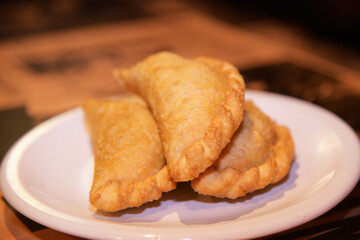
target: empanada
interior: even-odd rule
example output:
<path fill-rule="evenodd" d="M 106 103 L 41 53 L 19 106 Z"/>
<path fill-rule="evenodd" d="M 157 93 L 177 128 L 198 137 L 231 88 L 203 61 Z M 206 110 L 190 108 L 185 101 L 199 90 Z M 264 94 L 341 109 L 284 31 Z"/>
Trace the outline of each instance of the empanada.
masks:
<path fill-rule="evenodd" d="M 234 135 L 233 138 L 223 151 L 217 161 L 197 178 L 191 182 L 192 188 L 201 194 L 234 199 L 256 190 L 261 189 L 270 184 L 280 181 L 288 172 L 294 157 L 295 150 L 293 141 L 289 130 L 285 127 L 279 126 L 263 113 L 250 101 L 246 101 L 244 117 L 242 124 Z"/>
<path fill-rule="evenodd" d="M 221 151 L 229 142 L 233 134 L 239 126 L 243 117 L 245 84 L 242 77 L 233 65 L 216 59 L 203 57 L 192 60 L 185 59 L 175 54 L 167 52 L 162 52 L 151 56 L 129 69 L 116 69 L 115 76 L 123 87 L 141 95 L 146 100 L 158 123 L 166 157 L 172 178 L 176 181 L 187 181 L 196 177 L 213 163 L 218 157 Z"/>
<path fill-rule="evenodd" d="M 152 115 L 145 102 L 134 94 L 133 96 L 124 96 L 114 100 L 88 100 L 84 102 L 83 107 L 85 114 L 86 125 L 90 133 L 93 145 L 95 164 L 93 180 L 89 199 L 90 203 L 98 209 L 111 212 L 116 211 L 130 207 L 136 207 L 141 205 L 146 202 L 161 198 L 162 192 L 170 191 L 176 187 L 176 183 L 172 181 L 165 161 L 162 144 L 156 123 Z"/>

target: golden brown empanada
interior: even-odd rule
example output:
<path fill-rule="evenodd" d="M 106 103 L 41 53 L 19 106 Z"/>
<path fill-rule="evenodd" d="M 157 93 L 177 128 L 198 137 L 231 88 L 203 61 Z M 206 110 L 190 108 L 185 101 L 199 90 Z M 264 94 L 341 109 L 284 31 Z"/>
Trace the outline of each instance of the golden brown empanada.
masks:
<path fill-rule="evenodd" d="M 246 101 L 244 117 L 242 124 L 234 135 L 233 138 L 223 151 L 217 161 L 197 178 L 191 182 L 192 188 L 199 193 L 223 198 L 224 197 L 233 199 L 243 196 L 248 193 L 263 188 L 269 184 L 280 181 L 288 172 L 294 157 L 295 150 L 293 141 L 289 130 L 285 127 L 279 126 L 263 113 L 250 101 Z"/>
<path fill-rule="evenodd" d="M 175 188 L 176 184 L 171 179 L 168 168 L 165 161 L 162 144 L 156 123 L 150 111 L 147 107 L 145 101 L 134 95 L 132 96 L 124 96 L 116 100 L 87 100 L 83 105 L 85 115 L 86 123 L 90 133 L 93 145 L 95 162 L 94 175 L 89 199 L 90 203 L 98 209 L 111 212 L 116 211 L 130 207 L 136 207 L 141 205 L 146 202 L 161 198 L 162 192 L 170 191 Z"/>
<path fill-rule="evenodd" d="M 162 52 L 151 56 L 129 69 L 116 69 L 115 76 L 123 87 L 141 95 L 148 103 L 158 123 L 164 147 L 164 151 L 171 175 L 175 181 L 187 181 L 196 177 L 213 163 L 218 157 L 221 151 L 228 143 L 241 122 L 243 117 L 245 84 L 242 77 L 234 66 L 226 62 L 210 58 L 201 57 L 194 60 L 185 59 L 175 54 L 167 52 Z"/>

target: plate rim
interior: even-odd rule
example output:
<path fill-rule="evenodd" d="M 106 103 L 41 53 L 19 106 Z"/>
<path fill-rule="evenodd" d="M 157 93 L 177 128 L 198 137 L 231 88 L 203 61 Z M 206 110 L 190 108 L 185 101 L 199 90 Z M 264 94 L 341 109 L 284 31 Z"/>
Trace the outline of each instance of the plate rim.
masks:
<path fill-rule="evenodd" d="M 77 116 L 82 113 L 81 108 L 79 107 L 53 117 L 40 124 L 29 131 L 13 144 L 6 154 L 1 164 L 0 181 L 0 185 L 3 195 L 16 210 L 37 222 L 56 230 L 76 236 L 91 238 L 109 238 L 112 234 L 99 234 L 97 229 L 93 229 L 89 230 L 88 226 L 78 222 L 78 229 L 82 229 L 82 234 L 77 230 L 72 228 L 73 223 L 71 219 L 63 219 L 53 215 L 49 217 L 49 213 L 30 208 L 28 209 L 24 208 L 24 203 L 27 204 L 26 200 L 21 199 L 8 181 L 8 166 L 10 161 L 15 158 L 18 151 L 31 145 L 31 140 L 35 139 L 48 131 Z M 259 237 L 276 233 L 299 225 L 309 221 L 323 214 L 335 206 L 340 202 L 353 190 L 360 178 L 360 163 L 357 163 L 358 168 L 353 168 L 355 174 L 348 186 L 341 194 L 331 198 L 331 204 L 324 205 L 311 214 L 304 215 L 302 211 L 293 211 L 292 219 L 288 219 L 288 224 L 274 226 L 262 233 L 254 234 L 244 234 L 239 237 L 248 238 Z M 346 139 L 351 142 L 355 147 L 356 154 L 360 159 L 360 142 L 353 129 L 342 119 L 333 113 L 321 107 L 306 101 L 289 96 L 274 93 L 250 90 L 247 90 L 246 96 L 255 99 L 259 97 L 274 98 L 278 101 L 289 100 L 293 102 L 302 104 L 307 108 L 311 108 L 320 113 L 328 116 L 349 134 L 352 140 Z M 143 231 L 145 227 L 126 224 L 120 224 L 116 222 L 111 223 L 106 221 L 105 225 L 110 225 L 117 224 L 119 228 L 126 227 L 130 234 L 124 233 L 124 237 L 132 239 L 163 237 L 165 238 L 184 237 L 181 230 L 189 228 L 188 227 L 181 228 L 175 228 L 176 232 L 173 227 L 166 228 L 172 231 L 164 231 L 165 228 L 157 227 L 152 227 L 145 230 L 153 230 L 140 233 L 139 229 Z M 238 225 L 236 221 L 222 223 L 221 226 L 227 225 L 226 229 L 217 229 L 225 239 L 234 237 L 238 231 L 232 232 L 228 232 L 229 227 Z M 293 210 L 299 209 L 310 200 L 306 199 L 295 205 L 287 206 L 288 209 Z M 219 223 L 212 224 L 196 225 L 190 228 L 205 229 L 214 225 L 219 226 Z M 202 231 L 200 235 L 196 238 L 213 239 L 214 233 L 205 234 Z M 311 195 L 319 198 L 323 190 Z M 273 212 L 261 217 L 264 218 L 270 218 Z M 63 221 L 62 226 L 59 226 L 58 221 Z M 247 222 L 256 221 L 253 219 L 248 219 Z M 154 235 L 148 232 L 156 232 Z M 328 183 L 325 187 L 329 188 Z M 48 219 L 45 222 L 43 218 Z"/>

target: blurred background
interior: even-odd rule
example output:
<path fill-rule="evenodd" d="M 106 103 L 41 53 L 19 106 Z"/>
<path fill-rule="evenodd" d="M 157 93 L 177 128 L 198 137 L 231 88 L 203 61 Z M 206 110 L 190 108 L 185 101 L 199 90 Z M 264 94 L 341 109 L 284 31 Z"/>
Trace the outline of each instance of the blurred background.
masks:
<path fill-rule="evenodd" d="M 119 89 L 112 77 L 112 70 L 118 66 L 127 67 L 153 53 L 164 50 L 169 50 L 190 58 L 202 55 L 215 57 L 232 62 L 244 77 L 248 88 L 279 93 L 306 100 L 330 110 L 346 121 L 360 136 L 360 1 L 353 0 L 277 1 L 255 0 L 251 1 L 235 0 L 136 0 L 132 1 L 118 0 L 0 0 L 0 157 L 2 158 L 12 143 L 32 127 L 50 117 L 79 105 L 86 98 L 111 96 L 119 94 Z"/>
<path fill-rule="evenodd" d="M 277 92 L 301 98 L 313 102 L 329 109 L 347 121 L 358 132 L 360 128 L 359 114 L 353 114 L 355 109 L 359 109 L 360 35 L 360 2 L 355 0 L 335 1 L 287 1 L 195 0 L 137 0 L 133 1 L 117 0 L 102 1 L 98 0 L 0 0 L 0 110 L 24 108 L 24 114 L 30 117 L 32 124 L 36 124 L 53 115 L 79 105 L 84 98 L 105 96 L 117 94 L 118 90 L 112 76 L 112 69 L 118 66 L 128 66 L 157 51 L 168 50 L 190 57 L 205 55 L 216 57 L 232 62 L 245 77 L 248 88 Z"/>

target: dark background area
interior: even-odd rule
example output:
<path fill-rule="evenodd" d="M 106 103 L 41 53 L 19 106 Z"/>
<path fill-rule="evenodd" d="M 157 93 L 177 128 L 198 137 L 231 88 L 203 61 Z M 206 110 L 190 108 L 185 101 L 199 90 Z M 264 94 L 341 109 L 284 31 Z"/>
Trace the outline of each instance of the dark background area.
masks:
<path fill-rule="evenodd" d="M 230 23 L 236 25 L 267 18 L 275 18 L 299 26 L 308 33 L 325 41 L 330 41 L 360 50 L 360 2 L 356 0 L 333 1 L 317 0 L 313 1 L 307 0 L 286 1 L 282 0 L 273 1 L 257 0 L 250 1 L 238 0 L 197 0 L 193 1 L 181 0 L 187 5 L 201 10 Z M 151 17 L 152 13 L 148 12 L 140 6 L 145 3 L 149 4 L 149 0 L 138 0 L 132 1 L 110 0 L 105 1 L 97 0 L 0 0 L 0 40 L 23 36 L 43 32 L 110 22 L 128 20 L 144 17 Z"/>
<path fill-rule="evenodd" d="M 324 41 L 332 41 L 338 44 L 343 44 L 351 48 L 360 49 L 360 1 L 352 0 L 338 1 L 313 0 L 299 0 L 291 1 L 279 0 L 275 1 L 257 0 L 252 1 L 236 0 L 210 0 L 208 1 L 195 1 L 196 6 L 224 20 L 236 25 L 265 18 L 276 18 L 282 21 L 299 26 L 309 34 Z"/>

